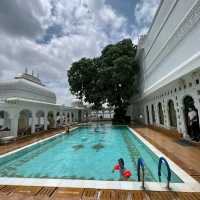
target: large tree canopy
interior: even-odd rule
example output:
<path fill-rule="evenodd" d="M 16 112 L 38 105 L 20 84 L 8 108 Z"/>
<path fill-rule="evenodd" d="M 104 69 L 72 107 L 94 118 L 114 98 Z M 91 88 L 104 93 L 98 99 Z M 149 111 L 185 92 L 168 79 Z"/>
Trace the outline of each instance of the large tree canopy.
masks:
<path fill-rule="evenodd" d="M 121 121 L 125 115 L 127 106 L 129 105 L 129 101 L 131 97 L 137 90 L 136 81 L 138 73 L 138 66 L 135 60 L 136 50 L 136 46 L 131 43 L 133 42 L 129 39 L 124 39 L 116 44 L 112 44 L 107 46 L 103 49 L 100 57 L 92 59 L 83 58 L 77 62 L 73 62 L 72 66 L 68 72 L 68 78 L 71 92 L 79 98 L 89 103 L 94 104 L 94 108 L 99 108 L 105 103 L 115 107 L 115 115 L 118 120 Z"/>

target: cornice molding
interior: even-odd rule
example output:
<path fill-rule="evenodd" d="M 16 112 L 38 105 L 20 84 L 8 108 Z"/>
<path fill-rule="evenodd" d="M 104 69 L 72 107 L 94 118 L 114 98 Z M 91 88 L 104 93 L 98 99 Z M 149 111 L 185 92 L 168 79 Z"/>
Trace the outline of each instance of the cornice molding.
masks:
<path fill-rule="evenodd" d="M 200 19 L 200 0 L 198 0 L 193 7 L 182 23 L 180 25 L 173 35 L 168 41 L 166 44 L 155 59 L 153 61 L 150 65 L 150 66 L 145 72 L 145 73 L 148 77 L 158 66 L 164 58 L 168 56 L 177 45 L 184 39 L 185 35 L 189 33 L 195 25 Z"/>

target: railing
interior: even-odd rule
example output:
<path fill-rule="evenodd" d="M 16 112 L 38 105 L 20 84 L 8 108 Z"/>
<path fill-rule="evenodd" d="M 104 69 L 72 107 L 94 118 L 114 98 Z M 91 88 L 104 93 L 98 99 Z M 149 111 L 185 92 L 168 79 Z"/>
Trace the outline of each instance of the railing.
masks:
<path fill-rule="evenodd" d="M 159 160 L 158 166 L 158 170 L 159 182 L 161 182 L 161 169 L 162 163 L 166 163 L 165 164 L 167 168 L 167 174 L 168 172 L 167 181 L 167 188 L 170 189 L 171 174 L 171 170 L 169 165 L 167 161 L 164 157 L 160 157 Z"/>
<path fill-rule="evenodd" d="M 137 165 L 137 169 L 138 181 L 141 181 L 141 173 L 140 175 L 141 172 L 141 168 L 142 170 L 142 188 L 145 189 L 144 184 L 144 161 L 141 157 L 140 159 L 139 157 Z"/>

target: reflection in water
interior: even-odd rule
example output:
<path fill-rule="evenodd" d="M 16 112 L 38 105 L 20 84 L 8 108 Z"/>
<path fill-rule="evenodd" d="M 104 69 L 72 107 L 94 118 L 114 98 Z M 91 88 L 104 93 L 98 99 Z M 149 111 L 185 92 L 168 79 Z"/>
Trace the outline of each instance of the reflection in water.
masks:
<path fill-rule="evenodd" d="M 100 149 L 104 148 L 104 145 L 100 143 L 96 144 L 91 147 L 96 150 L 97 153 Z"/>
<path fill-rule="evenodd" d="M 73 151 L 77 151 L 85 147 L 83 146 L 85 145 L 79 144 L 78 145 L 74 145 L 71 147 L 75 150 Z"/>

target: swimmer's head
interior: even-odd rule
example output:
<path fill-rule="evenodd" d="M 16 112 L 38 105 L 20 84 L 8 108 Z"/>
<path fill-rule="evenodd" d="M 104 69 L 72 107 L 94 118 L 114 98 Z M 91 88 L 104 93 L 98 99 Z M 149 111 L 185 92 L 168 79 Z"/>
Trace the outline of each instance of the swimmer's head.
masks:
<path fill-rule="evenodd" d="M 118 161 L 119 164 L 121 169 L 125 168 L 124 167 L 124 162 L 123 158 L 120 158 Z"/>

